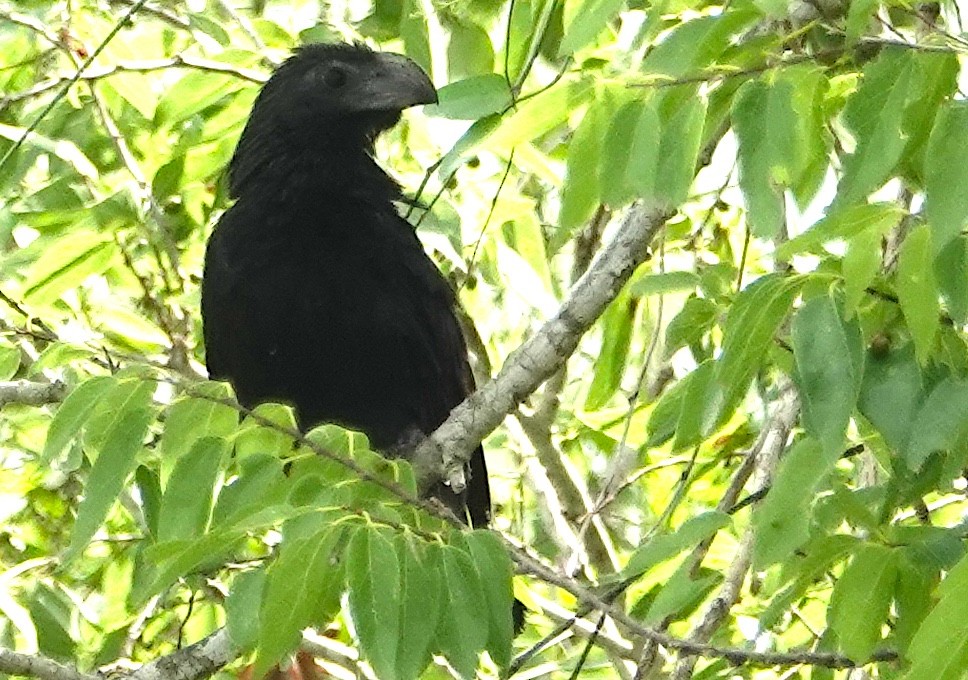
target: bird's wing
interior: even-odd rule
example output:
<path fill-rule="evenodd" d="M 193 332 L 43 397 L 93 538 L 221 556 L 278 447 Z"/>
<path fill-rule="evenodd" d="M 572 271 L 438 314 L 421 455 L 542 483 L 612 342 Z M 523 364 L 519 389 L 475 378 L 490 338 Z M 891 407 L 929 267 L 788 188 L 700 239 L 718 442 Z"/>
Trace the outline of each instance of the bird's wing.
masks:
<path fill-rule="evenodd" d="M 225 379 L 233 376 L 231 357 L 233 342 L 231 328 L 238 325 L 232 314 L 233 307 L 225 302 L 231 297 L 233 277 L 231 268 L 225 257 L 224 246 L 222 239 L 223 229 L 216 229 L 208 243 L 205 260 L 205 273 L 202 283 L 201 308 L 205 351 L 205 361 L 210 379 Z"/>
<path fill-rule="evenodd" d="M 418 416 L 420 429 L 426 433 L 433 432 L 474 388 L 474 380 L 469 363 L 465 340 L 455 312 L 456 299 L 451 289 L 434 264 L 426 255 L 410 226 L 406 223 L 399 233 L 410 242 L 398 250 L 397 262 L 406 270 L 410 288 L 425 292 L 411 299 L 415 301 L 413 323 L 407 334 L 410 362 L 419 377 L 421 397 Z M 473 526 L 486 526 L 490 517 L 490 495 L 487 472 L 482 448 L 478 446 L 471 456 L 467 470 L 469 477 L 467 491 L 459 498 L 459 504 L 465 507 Z M 445 502 L 457 500 L 449 487 L 441 483 L 431 493 Z"/>

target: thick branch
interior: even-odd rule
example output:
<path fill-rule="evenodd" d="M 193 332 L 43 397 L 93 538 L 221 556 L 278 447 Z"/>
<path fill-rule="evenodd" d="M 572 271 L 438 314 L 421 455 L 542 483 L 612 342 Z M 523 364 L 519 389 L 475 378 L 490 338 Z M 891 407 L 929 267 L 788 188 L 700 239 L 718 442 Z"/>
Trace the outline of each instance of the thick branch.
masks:
<path fill-rule="evenodd" d="M 158 658 L 140 668 L 129 676 L 129 680 L 200 680 L 208 677 L 237 657 L 238 649 L 231 640 L 226 629 L 222 628 L 200 641 L 166 656 Z M 69 680 L 80 680 L 78 677 Z"/>
<path fill-rule="evenodd" d="M 38 406 L 61 401 L 66 393 L 65 385 L 59 382 L 46 383 L 23 380 L 0 382 L 0 408 L 8 404 L 18 404 L 32 406 Z"/>
<path fill-rule="evenodd" d="M 447 479 L 456 491 L 465 488 L 463 468 L 471 452 L 484 437 L 495 429 L 512 410 L 564 365 L 577 346 L 579 341 L 621 289 L 637 266 L 648 257 L 647 247 L 656 233 L 670 216 L 667 211 L 636 203 L 626 212 L 613 240 L 598 253 L 585 275 L 578 281 L 558 313 L 532 337 L 510 355 L 498 375 L 457 406 L 442 426 L 418 447 L 411 462 L 422 488 L 428 487 L 437 479 Z"/>
<path fill-rule="evenodd" d="M 0 648 L 0 672 L 9 675 L 21 676 L 37 678 L 41 680 L 100 680 L 97 676 L 84 674 L 72 668 L 60 664 L 52 660 L 40 656 L 24 654 Z"/>

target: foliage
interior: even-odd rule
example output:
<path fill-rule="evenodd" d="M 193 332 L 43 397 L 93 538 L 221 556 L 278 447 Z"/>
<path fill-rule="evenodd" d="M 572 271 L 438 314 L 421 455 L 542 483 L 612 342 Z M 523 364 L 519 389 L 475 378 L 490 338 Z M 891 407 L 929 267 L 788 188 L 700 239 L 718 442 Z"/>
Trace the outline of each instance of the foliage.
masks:
<path fill-rule="evenodd" d="M 352 678 L 360 663 L 381 678 L 497 676 L 510 667 L 536 677 L 624 677 L 664 668 L 678 678 L 844 677 L 852 665 L 883 677 L 956 679 L 964 675 L 968 620 L 959 604 L 966 572 L 963 520 L 968 456 L 968 192 L 968 107 L 958 86 L 965 40 L 954 4 L 731 2 L 600 0 L 382 0 L 354 3 L 260 0 L 241 10 L 228 2 L 33 1 L 0 5 L 0 384 L 3 475 L 0 479 L 0 645 L 90 669 L 127 660 L 146 662 L 224 626 L 258 675 L 293 651 L 308 626 L 326 632 L 313 648 L 326 672 Z M 383 459 L 358 435 L 327 424 L 302 437 L 282 404 L 240 413 L 227 386 L 206 381 L 197 309 L 204 241 L 227 203 L 223 173 L 260 82 L 298 43 L 358 38 L 410 56 L 431 73 L 441 98 L 379 141 L 376 155 L 420 202 L 408 215 L 477 325 L 469 340 L 480 381 L 554 313 L 633 201 L 675 209 L 650 254 L 561 371 L 485 442 L 496 503 L 494 531 L 461 531 L 417 497 L 408 463 Z M 557 577 L 522 572 L 512 590 L 531 610 L 526 631 L 511 643 L 512 561 L 528 572 L 508 535 L 557 568 Z M 590 634 L 600 616 L 575 600 L 584 582 L 631 619 Z M 571 611 L 590 620 L 547 648 L 539 644 Z M 631 620 L 663 636 L 666 653 L 655 655 Z M 678 654 L 677 639 L 705 646 L 699 659 Z"/>

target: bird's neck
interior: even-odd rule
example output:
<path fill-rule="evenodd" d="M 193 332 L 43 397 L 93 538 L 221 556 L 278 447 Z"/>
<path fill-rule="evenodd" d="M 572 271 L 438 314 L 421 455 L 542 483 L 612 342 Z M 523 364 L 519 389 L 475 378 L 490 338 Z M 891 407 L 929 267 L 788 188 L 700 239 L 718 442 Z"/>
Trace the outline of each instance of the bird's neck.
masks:
<path fill-rule="evenodd" d="M 400 188 L 374 160 L 372 137 L 359 130 L 349 130 L 343 136 L 317 136 L 308 140 L 284 128 L 275 129 L 270 133 L 251 133 L 249 122 L 230 165 L 230 186 L 233 197 L 240 198 L 247 194 L 260 196 L 276 202 L 286 202 L 308 196 L 330 201 L 365 200 L 371 205 L 384 203 L 388 205 L 401 198 Z"/>
<path fill-rule="evenodd" d="M 240 197 L 250 192 L 258 194 L 274 202 L 287 203 L 311 196 L 326 201 L 366 201 L 370 206 L 384 202 L 388 205 L 402 197 L 399 186 L 368 154 L 362 153 L 356 156 L 320 154 L 308 150 L 297 154 L 276 156 L 261 165 L 258 171 L 249 175 L 239 188 Z"/>

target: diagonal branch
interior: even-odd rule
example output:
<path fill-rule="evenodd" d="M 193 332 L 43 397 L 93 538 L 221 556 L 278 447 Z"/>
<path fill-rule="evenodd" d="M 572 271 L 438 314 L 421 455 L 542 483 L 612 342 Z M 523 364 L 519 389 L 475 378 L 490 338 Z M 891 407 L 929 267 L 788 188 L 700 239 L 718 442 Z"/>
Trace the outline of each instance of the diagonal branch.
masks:
<path fill-rule="evenodd" d="M 463 470 L 471 452 L 483 438 L 499 426 L 504 417 L 564 365 L 577 346 L 580 339 L 619 292 L 637 266 L 648 258 L 648 247 L 654 236 L 672 214 L 667 210 L 636 202 L 625 214 L 612 241 L 599 252 L 585 274 L 581 277 L 556 315 L 533 336 L 511 354 L 496 377 L 484 385 L 453 410 L 445 423 L 416 449 L 411 460 L 419 485 L 425 489 L 438 479 L 446 479 L 455 490 L 462 490 L 466 483 Z"/>
<path fill-rule="evenodd" d="M 98 676 L 81 673 L 75 669 L 41 656 L 20 653 L 0 648 L 0 672 L 9 675 L 32 677 L 41 680 L 100 680 Z"/>
<path fill-rule="evenodd" d="M 65 385 L 59 382 L 46 383 L 27 380 L 0 382 L 0 408 L 8 404 L 18 404 L 30 406 L 39 406 L 61 401 L 66 395 L 67 391 Z"/>
<path fill-rule="evenodd" d="M 197 680 L 208 677 L 237 657 L 239 653 L 237 646 L 232 642 L 226 628 L 221 628 L 202 640 L 168 655 L 155 659 L 128 676 L 127 680 Z"/>

